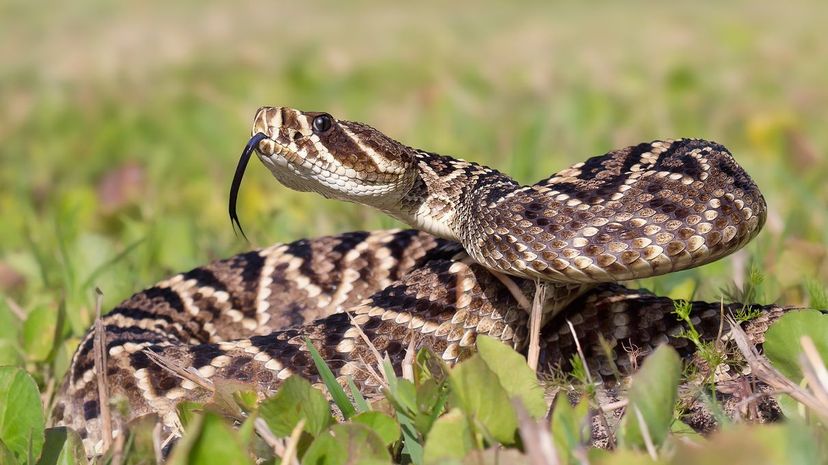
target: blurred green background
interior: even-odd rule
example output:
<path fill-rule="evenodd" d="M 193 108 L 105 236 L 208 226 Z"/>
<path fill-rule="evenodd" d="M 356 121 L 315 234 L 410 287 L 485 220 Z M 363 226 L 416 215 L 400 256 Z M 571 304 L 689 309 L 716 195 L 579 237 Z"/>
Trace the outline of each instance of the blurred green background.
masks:
<path fill-rule="evenodd" d="M 48 319 L 63 302 L 71 332 L 81 334 L 91 320 L 94 285 L 103 288 L 106 308 L 169 274 L 253 247 L 343 231 L 395 226 L 394 222 L 372 210 L 286 190 L 254 160 L 241 190 L 240 215 L 252 245 L 234 236 L 226 211 L 230 180 L 257 106 L 278 105 L 327 111 L 340 118 L 365 121 L 407 144 L 488 164 L 524 182 L 534 182 L 586 157 L 651 139 L 688 136 L 715 140 L 728 146 L 764 191 L 771 212 L 766 228 L 744 252 L 710 266 L 641 283 L 674 296 L 719 300 L 723 289 L 743 284 L 752 266 L 766 276 L 760 301 L 807 302 L 807 288 L 828 278 L 828 182 L 826 115 L 828 106 L 828 3 L 815 0 L 771 3 L 706 1 L 670 6 L 663 2 L 527 2 L 419 2 L 402 6 L 370 2 L 71 1 L 49 3 L 9 0 L 0 3 L 0 288 L 0 341 L 7 345 L 0 362 L 35 360 L 50 348 L 24 334 L 43 330 L 29 319 Z"/>

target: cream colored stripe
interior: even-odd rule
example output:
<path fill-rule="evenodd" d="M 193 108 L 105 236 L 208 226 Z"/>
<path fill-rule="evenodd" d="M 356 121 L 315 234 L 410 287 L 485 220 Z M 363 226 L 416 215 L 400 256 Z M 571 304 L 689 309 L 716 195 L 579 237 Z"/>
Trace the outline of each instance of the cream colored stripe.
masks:
<path fill-rule="evenodd" d="M 382 167 L 388 164 L 387 159 L 370 147 L 364 144 L 360 139 L 360 138 L 343 125 L 340 126 L 346 135 L 367 155 L 378 168 L 382 171 Z"/>

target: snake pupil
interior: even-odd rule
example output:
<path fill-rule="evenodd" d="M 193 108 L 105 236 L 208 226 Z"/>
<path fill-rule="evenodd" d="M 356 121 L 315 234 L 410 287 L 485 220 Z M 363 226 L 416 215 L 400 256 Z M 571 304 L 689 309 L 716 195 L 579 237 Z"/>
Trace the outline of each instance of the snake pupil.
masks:
<path fill-rule="evenodd" d="M 332 117 L 327 114 L 323 114 L 314 118 L 312 123 L 313 129 L 315 133 L 323 133 L 327 131 L 332 127 L 333 123 Z"/>

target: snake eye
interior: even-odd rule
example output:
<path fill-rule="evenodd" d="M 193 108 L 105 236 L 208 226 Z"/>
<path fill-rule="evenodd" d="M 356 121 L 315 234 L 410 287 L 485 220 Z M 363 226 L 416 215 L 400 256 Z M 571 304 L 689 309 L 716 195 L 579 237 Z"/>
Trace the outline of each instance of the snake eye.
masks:
<path fill-rule="evenodd" d="M 323 115 L 316 116 L 312 122 L 313 130 L 317 134 L 326 132 L 332 127 L 333 123 L 332 117 L 328 114 L 321 114 Z"/>

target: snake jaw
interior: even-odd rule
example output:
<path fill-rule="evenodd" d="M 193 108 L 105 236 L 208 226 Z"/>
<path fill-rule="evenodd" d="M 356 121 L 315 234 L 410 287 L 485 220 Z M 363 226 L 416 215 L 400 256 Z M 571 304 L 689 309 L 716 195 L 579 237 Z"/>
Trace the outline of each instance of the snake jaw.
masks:
<path fill-rule="evenodd" d="M 274 149 L 268 153 L 257 153 L 260 160 L 270 171 L 273 176 L 281 183 L 290 189 L 302 192 L 313 191 L 312 180 L 308 179 L 307 170 L 302 158 L 295 153 L 285 149 L 274 143 Z"/>
<path fill-rule="evenodd" d="M 257 155 L 264 165 L 273 171 L 279 168 L 286 168 L 293 164 L 301 164 L 301 161 L 296 153 L 289 150 L 282 146 L 272 139 L 268 138 L 261 141 L 257 148 Z"/>

